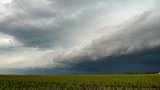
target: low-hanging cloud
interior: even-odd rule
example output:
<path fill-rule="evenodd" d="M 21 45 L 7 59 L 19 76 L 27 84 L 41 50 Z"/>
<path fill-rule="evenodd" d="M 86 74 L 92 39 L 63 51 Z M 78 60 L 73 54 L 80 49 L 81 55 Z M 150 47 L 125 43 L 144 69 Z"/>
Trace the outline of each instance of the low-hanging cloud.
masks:
<path fill-rule="evenodd" d="M 65 51 L 54 58 L 53 59 L 53 64 L 48 66 L 52 67 L 57 68 L 55 67 L 60 67 L 60 68 L 73 66 L 77 64 L 77 63 L 84 62 L 92 61 L 92 62 L 105 58 L 112 56 L 121 56 L 133 53 L 140 52 L 147 50 L 158 48 L 159 50 L 160 44 L 160 20 L 159 22 L 160 17 L 160 13 L 156 11 L 152 10 L 154 11 L 148 11 L 143 13 L 142 15 L 136 16 L 130 19 L 121 25 L 118 26 L 111 29 L 110 31 L 108 28 L 104 28 L 102 32 L 103 34 L 103 36 L 101 36 L 97 39 L 93 40 L 94 41 L 90 44 L 86 46 L 77 48 L 70 50 Z"/>
<path fill-rule="evenodd" d="M 19 68 L 25 68 L 22 66 L 35 67 L 44 66 L 48 67 L 57 68 L 69 67 L 74 66 L 83 62 L 92 62 L 101 61 L 102 58 L 108 58 L 111 56 L 116 56 L 127 55 L 131 53 L 140 52 L 145 50 L 159 47 L 159 16 L 159 9 L 158 5 L 153 5 L 154 2 L 159 0 L 136 0 L 132 1 L 124 0 L 118 1 L 120 0 L 63 0 L 1 0 L 0 3 L 0 56 L 2 57 L 5 64 L 1 63 L 1 68 L 3 67 L 8 68 L 12 66 Z M 53 64 L 47 65 L 51 60 Z M 153 10 L 153 6 L 156 6 L 156 10 Z M 22 63 L 28 63 L 25 65 L 19 65 Z M 12 56 L 13 60 L 7 56 Z M 42 62 L 41 65 L 36 62 Z M 147 10 L 149 12 L 142 13 Z M 16 55 L 19 56 L 16 59 Z"/>

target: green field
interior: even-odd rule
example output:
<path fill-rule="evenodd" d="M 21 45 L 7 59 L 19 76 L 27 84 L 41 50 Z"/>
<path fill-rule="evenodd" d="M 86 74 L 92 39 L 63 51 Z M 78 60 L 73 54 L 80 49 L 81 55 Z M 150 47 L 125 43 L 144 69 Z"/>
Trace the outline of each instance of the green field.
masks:
<path fill-rule="evenodd" d="M 160 90 L 160 75 L 156 74 L 141 74 L 134 75 L 134 74 L 132 75 L 43 75 L 45 76 L 37 75 L 0 75 L 0 90 L 42 90 L 134 90 Z"/>

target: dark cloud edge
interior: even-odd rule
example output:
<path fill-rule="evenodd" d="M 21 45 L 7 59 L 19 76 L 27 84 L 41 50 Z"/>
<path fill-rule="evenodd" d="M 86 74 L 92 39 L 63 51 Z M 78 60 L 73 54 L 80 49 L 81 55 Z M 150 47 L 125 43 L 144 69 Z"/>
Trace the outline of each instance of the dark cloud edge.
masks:
<path fill-rule="evenodd" d="M 135 73 L 145 73 L 160 72 L 160 47 L 156 47 L 156 48 L 149 49 L 135 53 L 124 55 L 119 56 L 115 55 L 108 57 L 100 58 L 100 59 L 96 61 L 92 61 L 87 58 L 83 58 L 87 60 L 83 60 L 83 61 L 73 65 L 73 64 L 69 66 L 71 67 L 51 68 L 30 68 L 12 69 L 1 69 L 0 72 L 2 72 L 2 74 L 40 74 L 38 75 L 49 74 L 118 74 Z"/>

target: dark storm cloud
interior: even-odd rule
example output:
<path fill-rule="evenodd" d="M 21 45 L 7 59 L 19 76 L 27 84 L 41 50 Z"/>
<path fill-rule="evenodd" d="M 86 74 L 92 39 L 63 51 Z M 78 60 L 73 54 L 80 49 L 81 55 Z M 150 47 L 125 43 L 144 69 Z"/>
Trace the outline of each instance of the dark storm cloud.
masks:
<path fill-rule="evenodd" d="M 33 68 L 17 69 L 13 69 L 7 70 L 9 69 L 4 69 L 0 70 L 0 72 L 16 74 L 42 74 L 40 75 L 47 74 L 115 74 L 132 73 L 140 73 L 155 72 L 159 72 L 160 70 L 160 48 L 153 48 L 155 49 L 146 50 L 138 53 L 134 53 L 126 55 L 119 56 L 115 56 L 100 58 L 100 59 L 96 61 L 92 61 L 88 58 L 80 58 L 84 60 L 83 61 L 75 64 L 71 63 L 67 63 L 70 64 L 70 67 L 66 67 L 64 68 L 60 67 L 52 68 Z M 66 63 L 68 62 L 63 62 Z"/>
<path fill-rule="evenodd" d="M 64 46 L 71 46 L 71 44 L 74 44 L 75 39 L 71 37 L 75 37 L 80 35 L 78 34 L 81 33 L 83 29 L 84 28 L 79 28 L 86 24 L 87 26 L 87 21 L 89 21 L 95 17 L 90 18 L 86 18 L 82 19 L 81 17 L 89 17 L 93 15 L 94 9 L 92 10 L 91 8 L 88 10 L 87 7 L 92 7 L 92 3 L 97 4 L 99 1 L 94 2 L 90 0 L 80 1 L 76 2 L 71 0 L 71 1 L 64 2 L 66 1 L 52 1 L 42 0 L 39 2 L 31 0 L 22 0 L 24 1 L 18 0 L 13 0 L 10 4 L 6 5 L 7 8 L 11 15 L 7 16 L 4 20 L 0 22 L 0 32 L 11 35 L 15 37 L 21 41 L 25 46 L 30 47 L 34 47 L 36 46 L 40 48 L 50 47 L 59 46 L 57 45 Z M 85 9 L 85 14 L 82 16 L 78 16 L 77 13 L 81 14 Z M 79 5 L 79 3 L 86 3 L 86 5 Z M 57 6 L 62 6 L 61 8 L 57 8 Z M 69 3 L 69 7 L 66 9 L 68 5 Z M 88 15 L 87 13 L 86 15 L 87 11 L 89 11 Z"/>
<path fill-rule="evenodd" d="M 22 1 L 18 0 L 14 0 L 8 7 L 11 11 L 12 15 L 7 17 L 8 18 L 4 21 L 0 22 L 0 32 L 1 32 L 12 35 L 18 39 L 28 47 L 32 47 L 37 46 L 41 48 L 56 46 L 59 44 L 65 45 L 65 44 L 67 45 L 65 41 L 69 41 L 66 38 L 65 34 L 69 34 L 67 32 L 67 30 L 72 29 L 71 27 L 73 27 L 70 25 L 74 25 L 74 21 L 68 19 L 68 20 L 63 19 L 63 16 L 62 19 L 63 20 L 62 22 L 58 21 L 56 22 L 57 26 L 55 26 L 54 23 L 55 17 L 57 21 L 56 15 L 60 13 L 60 12 L 52 10 L 53 8 L 49 7 L 46 0 L 40 0 L 44 2 L 41 3 L 37 2 L 39 3 L 29 0 L 24 0 Z M 42 5 L 41 4 L 43 5 L 43 7 L 38 5 Z M 64 38 L 61 37 L 63 36 Z"/>
<path fill-rule="evenodd" d="M 53 46 L 60 45 L 62 44 L 63 46 L 65 42 L 66 43 L 67 42 L 63 41 L 63 38 L 59 37 L 59 36 L 63 34 L 63 33 L 59 31 L 59 28 L 52 28 L 53 30 L 45 28 L 47 29 L 44 30 L 40 28 L 30 26 L 20 27 L 18 26 L 9 28 L 7 27 L 2 28 L 3 26 L 2 27 L 1 32 L 11 35 L 18 39 L 20 42 L 24 43 L 24 46 L 29 47 L 35 47 L 44 48 L 48 47 L 48 48 Z M 55 35 L 54 30 L 54 29 L 57 30 Z M 61 28 L 60 30 L 62 30 Z M 64 36 L 65 38 L 65 35 Z"/>
<path fill-rule="evenodd" d="M 21 41 L 25 46 L 30 47 L 37 47 L 42 48 L 55 46 L 70 47 L 76 43 L 79 38 L 87 37 L 89 35 L 86 33 L 94 32 L 94 27 L 92 27 L 98 24 L 96 23 L 101 21 L 98 19 L 106 14 L 105 17 L 106 17 L 111 14 L 108 13 L 113 12 L 115 12 L 118 6 L 124 6 L 123 5 L 123 3 L 116 4 L 116 0 L 112 1 L 108 0 L 75 0 L 66 0 L 68 1 L 62 0 L 39 0 L 41 1 L 35 0 L 13 0 L 12 2 L 6 5 L 7 12 L 9 12 L 9 13 L 8 17 L 7 15 L 4 20 L 0 22 L 0 32 L 11 35 L 15 37 Z M 120 2 L 130 3 L 125 0 L 124 0 Z M 115 3 L 117 6 L 113 7 L 114 5 Z M 94 22 L 91 21 L 94 20 Z"/>
<path fill-rule="evenodd" d="M 102 70 L 103 73 L 108 67 L 111 70 L 115 71 L 114 73 L 118 72 L 117 70 L 122 67 L 121 71 L 118 73 L 123 72 L 122 69 L 125 72 L 129 71 L 133 72 L 148 71 L 160 70 L 159 63 L 159 51 L 157 52 L 153 52 L 157 49 L 159 50 L 160 44 L 160 20 L 159 22 L 160 15 L 156 10 L 154 11 L 155 10 L 146 12 L 139 16 L 136 16 L 124 23 L 120 26 L 119 27 L 114 29 L 114 32 L 110 32 L 108 35 L 108 31 L 104 32 L 105 34 L 101 37 L 95 40 L 89 45 L 88 46 L 74 49 L 62 53 L 53 58 L 53 65 L 48 66 L 50 67 L 59 68 L 69 68 L 81 70 L 86 70 L 90 71 L 94 70 L 94 72 L 101 70 Z M 140 68 L 141 69 L 136 70 L 134 69 L 134 65 Z M 144 53 L 145 54 L 142 53 L 146 51 L 149 50 L 148 52 L 150 52 L 148 54 Z M 135 53 L 139 53 L 141 55 L 139 55 Z M 115 58 L 109 58 L 111 57 L 117 57 Z M 155 60 L 151 60 L 152 57 Z M 129 55 L 130 56 L 125 56 L 125 55 Z M 111 66 L 110 64 L 109 62 L 111 62 Z M 106 27 L 104 30 L 107 29 Z M 131 55 L 134 54 L 136 55 Z"/>
<path fill-rule="evenodd" d="M 106 68 L 110 68 L 115 67 L 116 69 L 122 67 L 118 63 L 122 64 L 126 62 L 129 65 L 122 68 L 128 67 L 132 63 L 138 63 L 139 67 L 143 66 L 148 65 L 148 63 L 144 63 L 146 58 L 151 58 L 146 56 L 146 54 L 141 53 L 140 57 L 132 55 L 128 57 L 124 55 L 126 55 L 143 51 L 150 49 L 159 48 L 160 44 L 160 18 L 159 7 L 156 6 L 156 9 L 145 12 L 144 11 L 150 9 L 149 4 L 152 1 L 148 0 L 136 1 L 120 0 L 122 1 L 114 0 L 12 0 L 12 2 L 5 5 L 7 15 L 3 17 L 4 19 L 0 21 L 0 33 L 8 35 L 13 38 L 16 43 L 21 43 L 21 45 L 15 43 L 15 53 L 21 51 L 20 47 L 22 47 L 24 51 L 29 49 L 28 47 L 32 49 L 31 51 L 35 51 L 34 47 L 45 50 L 50 50 L 57 47 L 62 47 L 65 51 L 56 55 L 54 51 L 53 54 L 49 53 L 49 55 L 53 56 L 53 63 L 48 66 L 55 69 L 72 69 L 74 68 L 79 71 L 83 70 L 88 72 L 89 70 L 94 72 L 100 70 L 104 71 Z M 153 68 L 157 70 L 160 68 L 155 63 L 155 62 L 159 63 L 159 54 L 154 55 L 155 54 L 150 53 L 151 57 L 157 57 L 153 62 L 146 60 L 146 62 L 151 62 L 148 68 Z M 142 61 L 134 61 L 133 57 L 139 58 L 143 55 Z M 117 25 L 130 17 L 136 15 L 136 16 L 131 18 L 120 25 Z M 97 38 L 92 38 L 95 36 L 90 34 L 92 33 L 99 34 Z M 14 52 L 9 48 L 5 48 L 6 52 Z M 117 60 L 119 56 L 123 58 L 117 62 Z M 111 29 L 107 27 L 103 28 L 106 25 L 110 25 Z M 85 46 L 78 45 L 85 43 Z M 109 66 L 109 62 L 114 63 Z M 77 46 L 77 49 L 71 48 Z M 89 45 L 88 43 L 92 40 L 93 40 Z M 143 14 L 139 15 L 139 14 L 143 12 Z M 38 57 L 43 57 L 38 53 L 40 56 Z M 100 28 L 104 29 L 99 30 Z"/>
<path fill-rule="evenodd" d="M 159 62 L 160 56 L 160 48 L 155 48 L 157 49 L 147 50 L 142 52 L 131 54 L 119 56 L 112 56 L 108 58 L 102 58 L 96 61 L 92 61 L 88 60 L 80 62 L 75 65 L 70 67 L 69 69 L 74 70 L 85 71 L 89 73 L 113 73 L 133 73 L 138 72 L 136 73 L 151 72 L 156 72 L 160 71 L 160 60 Z"/>
<path fill-rule="evenodd" d="M 106 17 L 111 14 L 108 13 L 115 12 L 118 7 L 122 7 L 124 3 L 129 4 L 129 2 L 125 0 L 122 0 L 123 3 L 117 3 L 117 0 L 109 1 L 111 0 L 66 0 L 68 1 L 62 0 L 39 0 L 41 1 L 35 0 L 13 0 L 11 3 L 6 5 L 7 11 L 8 9 L 9 14 L 4 20 L 0 22 L 0 32 L 1 32 L 12 35 L 21 41 L 25 46 L 30 47 L 37 47 L 42 48 L 55 46 L 70 47 L 75 44 L 76 44 L 77 40 L 76 39 L 80 37 L 86 37 L 89 35 L 86 33 L 94 32 L 94 28 L 93 26 L 97 25 L 97 22 L 100 22 L 99 18 L 106 14 L 105 17 Z M 94 20 L 94 22 L 91 21 Z"/>

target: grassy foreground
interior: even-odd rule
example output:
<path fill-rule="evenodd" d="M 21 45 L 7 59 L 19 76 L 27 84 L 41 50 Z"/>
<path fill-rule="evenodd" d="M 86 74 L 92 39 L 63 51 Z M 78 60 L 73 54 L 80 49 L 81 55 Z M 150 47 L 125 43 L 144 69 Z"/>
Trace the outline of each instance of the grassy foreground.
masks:
<path fill-rule="evenodd" d="M 45 76 L 37 75 L 0 75 L 0 90 L 41 90 L 134 90 L 132 89 L 137 90 L 160 90 L 160 75 L 156 74 L 138 74 L 136 75 L 43 75 Z"/>

